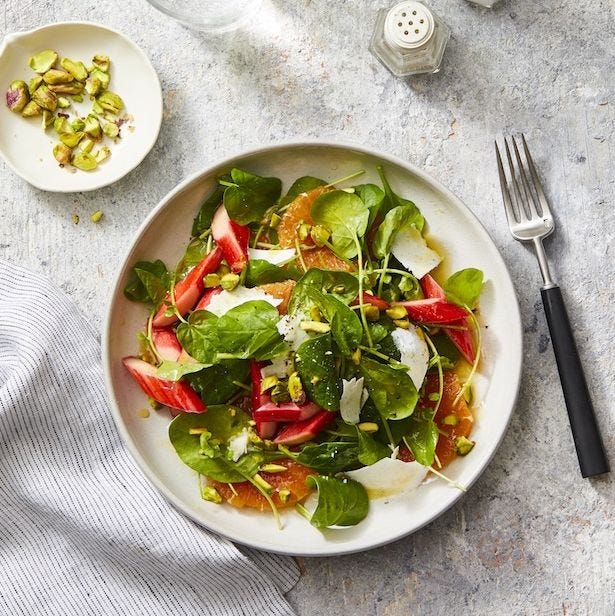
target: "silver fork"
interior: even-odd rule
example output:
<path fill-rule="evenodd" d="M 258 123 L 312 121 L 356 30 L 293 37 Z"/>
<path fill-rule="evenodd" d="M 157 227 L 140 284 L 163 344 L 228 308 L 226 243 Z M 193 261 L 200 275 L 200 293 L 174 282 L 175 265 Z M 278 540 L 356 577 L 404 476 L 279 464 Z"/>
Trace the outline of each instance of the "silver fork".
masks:
<path fill-rule="evenodd" d="M 554 220 L 524 136 L 520 135 L 525 161 L 522 157 L 515 137 L 503 140 L 508 167 L 507 178 L 497 142 L 495 148 L 504 206 L 511 233 L 516 240 L 523 242 L 533 242 L 543 279 L 541 294 L 550 333 L 582 476 L 587 477 L 608 472 L 609 467 L 593 408 L 586 381 L 559 286 L 553 282 L 542 240 L 555 230 Z M 514 154 L 514 161 L 509 144 L 510 140 Z"/>

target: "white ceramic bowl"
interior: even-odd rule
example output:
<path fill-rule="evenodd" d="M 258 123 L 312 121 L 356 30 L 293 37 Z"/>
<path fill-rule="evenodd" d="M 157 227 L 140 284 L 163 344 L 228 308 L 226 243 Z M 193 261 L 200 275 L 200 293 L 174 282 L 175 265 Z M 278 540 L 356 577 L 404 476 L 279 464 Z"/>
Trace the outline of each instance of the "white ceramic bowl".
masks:
<path fill-rule="evenodd" d="M 162 94 L 157 74 L 145 54 L 131 41 L 118 32 L 94 23 L 80 22 L 68 22 L 48 25 L 31 31 L 6 35 L 0 47 L 0 86 L 3 101 L 0 105 L 0 153 L 13 171 L 34 186 L 43 190 L 55 192 L 76 192 L 93 190 L 114 183 L 135 168 L 153 147 L 158 135 L 162 119 Z M 59 166 L 52 153 L 53 145 L 59 141 L 53 129 L 42 130 L 40 117 L 26 118 L 9 110 L 4 102 L 4 94 L 12 81 L 22 79 L 27 83 L 35 74 L 28 66 L 29 57 L 43 49 L 53 49 L 62 57 L 83 61 L 87 66 L 95 54 L 109 55 L 112 63 L 110 89 L 121 96 L 125 104 L 125 112 L 133 116 L 134 132 L 124 129 L 118 142 L 110 145 L 112 156 L 91 173 L 79 170 L 73 173 Z M 76 103 L 68 110 L 73 118 L 73 108 L 85 115 L 91 108 L 91 102 L 86 94 L 83 103 Z"/>
<path fill-rule="evenodd" d="M 364 168 L 367 172 L 359 181 L 379 183 L 375 165 L 384 163 L 391 186 L 401 194 L 414 200 L 427 219 L 430 233 L 446 251 L 447 273 L 469 266 L 481 268 L 487 280 L 481 300 L 481 316 L 488 329 L 483 329 L 484 355 L 475 393 L 480 401 L 473 436 L 477 443 L 471 454 L 452 463 L 445 472 L 453 479 L 469 487 L 478 478 L 494 454 L 503 437 L 514 407 L 520 380 L 522 349 L 521 324 L 517 301 L 507 269 L 497 249 L 480 223 L 458 198 L 419 169 L 395 157 L 355 146 L 324 143 L 297 143 L 265 147 L 222 162 L 187 179 L 161 201 L 141 226 L 118 274 L 108 313 L 104 335 L 104 363 L 107 385 L 113 413 L 124 442 L 150 481 L 183 512 L 206 527 L 235 541 L 269 551 L 298 555 L 333 555 L 363 550 L 387 543 L 411 533 L 439 516 L 462 496 L 462 492 L 440 480 L 428 482 L 409 494 L 372 501 L 368 517 L 358 526 L 342 530 L 319 531 L 293 511 L 284 513 L 284 530 L 277 530 L 270 515 L 215 505 L 200 499 L 196 473 L 184 465 L 176 455 L 167 437 L 169 418 L 167 412 L 153 413 L 146 421 L 136 412 L 146 404 L 145 396 L 122 366 L 121 358 L 136 352 L 135 334 L 143 325 L 146 317 L 143 305 L 128 302 L 122 294 L 132 264 L 139 259 L 162 259 L 168 264 L 175 264 L 183 253 L 190 234 L 192 220 L 203 199 L 214 187 L 216 176 L 236 165 L 261 175 L 281 177 L 285 186 L 301 175 L 313 175 L 330 181 Z"/>

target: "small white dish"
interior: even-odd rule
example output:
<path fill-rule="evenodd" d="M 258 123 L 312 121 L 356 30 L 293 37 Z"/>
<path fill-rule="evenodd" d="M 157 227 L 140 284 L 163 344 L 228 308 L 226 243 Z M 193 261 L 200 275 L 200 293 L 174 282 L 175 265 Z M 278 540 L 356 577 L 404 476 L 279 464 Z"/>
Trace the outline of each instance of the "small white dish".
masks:
<path fill-rule="evenodd" d="M 103 363 L 112 412 L 125 444 L 150 481 L 182 512 L 211 530 L 243 544 L 278 553 L 311 556 L 337 555 L 365 550 L 396 540 L 426 525 L 452 506 L 464 493 L 440 480 L 430 480 L 409 493 L 371 501 L 369 516 L 355 528 L 319 531 L 293 510 L 282 513 L 284 529 L 278 531 L 271 515 L 217 505 L 201 500 L 196 473 L 181 462 L 168 439 L 167 431 L 170 418 L 167 412 L 154 412 L 144 420 L 137 411 L 147 406 L 147 398 L 122 365 L 121 358 L 136 353 L 136 332 L 142 329 L 146 316 L 145 306 L 128 301 L 122 293 L 135 261 L 161 259 L 168 264 L 176 263 L 183 254 L 190 235 L 192 221 L 204 198 L 216 186 L 216 177 L 236 166 L 260 175 L 281 177 L 286 190 L 297 177 L 311 175 L 330 181 L 363 169 L 367 171 L 356 183 L 379 182 L 376 166 L 383 163 L 390 183 L 398 193 L 415 201 L 428 221 L 430 235 L 445 254 L 443 276 L 465 267 L 482 268 L 487 282 L 481 296 L 480 312 L 483 329 L 483 356 L 474 391 L 477 402 L 473 438 L 477 443 L 469 456 L 457 459 L 445 470 L 448 477 L 468 487 L 481 475 L 501 442 L 514 408 L 521 376 L 522 354 L 521 321 L 515 292 L 503 259 L 482 225 L 459 199 L 420 169 L 393 156 L 352 145 L 312 142 L 269 146 L 227 159 L 185 180 L 159 203 L 138 231 L 118 273 L 107 314 L 103 342 Z"/>
<path fill-rule="evenodd" d="M 0 153 L 14 172 L 39 189 L 52 192 L 77 192 L 93 190 L 114 183 L 135 168 L 149 152 L 157 139 L 162 119 L 162 94 L 157 74 L 147 57 L 134 43 L 118 32 L 94 23 L 80 22 L 63 22 L 44 26 L 35 30 L 6 35 L 0 47 L 0 88 L 3 96 L 0 105 Z M 12 81 L 21 79 L 27 83 L 35 74 L 28 66 L 29 57 L 45 49 L 54 49 L 60 56 L 83 61 L 87 66 L 95 54 L 109 55 L 111 62 L 111 83 L 109 89 L 121 96 L 125 104 L 125 112 L 133 117 L 134 131 L 123 129 L 121 139 L 110 145 L 111 157 L 91 172 L 61 168 L 51 153 L 58 140 L 53 128 L 43 131 L 40 117 L 23 118 L 20 113 L 11 112 L 5 104 L 5 92 Z M 85 115 L 91 108 L 91 102 L 86 94 L 83 103 L 76 103 L 68 110 L 72 118 L 74 108 Z"/>

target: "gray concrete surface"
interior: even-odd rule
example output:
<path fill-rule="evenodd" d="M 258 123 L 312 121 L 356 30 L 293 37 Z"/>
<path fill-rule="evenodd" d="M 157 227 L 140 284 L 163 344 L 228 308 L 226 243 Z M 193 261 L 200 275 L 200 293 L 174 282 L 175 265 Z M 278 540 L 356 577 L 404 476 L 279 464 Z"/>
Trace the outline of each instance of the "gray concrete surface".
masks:
<path fill-rule="evenodd" d="M 352 140 L 400 155 L 426 169 L 456 192 L 482 219 L 514 274 L 525 325 L 526 359 L 519 405 L 504 443 L 482 478 L 459 504 L 427 528 L 393 545 L 360 555 L 299 561 L 305 574 L 289 598 L 300 614 L 407 615 L 609 615 L 615 614 L 615 501 L 612 477 L 583 481 L 579 474 L 538 290 L 539 274 L 532 253 L 510 240 L 504 221 L 491 146 L 496 133 L 525 130 L 539 163 L 558 218 L 558 232 L 549 245 L 555 275 L 562 284 L 610 457 L 615 459 L 614 298 L 615 177 L 612 168 L 615 141 L 615 5 L 612 0 L 579 3 L 572 0 L 506 1 L 491 11 L 474 8 L 462 0 L 433 0 L 431 5 L 454 30 L 440 75 L 394 80 L 366 50 L 378 1 L 266 0 L 266 8 L 248 30 L 214 39 L 183 29 L 139 0 L 4 0 L 0 9 L 2 33 L 35 27 L 46 21 L 70 19 L 97 20 L 125 32 L 147 52 L 162 80 L 166 116 L 157 145 L 139 168 L 117 184 L 92 194 L 53 195 L 34 190 L 0 163 L 0 255 L 51 276 L 99 325 L 115 270 L 136 227 L 161 197 L 186 175 L 232 152 L 276 140 L 307 137 Z M 90 224 L 88 214 L 100 208 L 106 213 L 102 224 Z M 70 222 L 73 212 L 82 216 L 79 226 Z"/>

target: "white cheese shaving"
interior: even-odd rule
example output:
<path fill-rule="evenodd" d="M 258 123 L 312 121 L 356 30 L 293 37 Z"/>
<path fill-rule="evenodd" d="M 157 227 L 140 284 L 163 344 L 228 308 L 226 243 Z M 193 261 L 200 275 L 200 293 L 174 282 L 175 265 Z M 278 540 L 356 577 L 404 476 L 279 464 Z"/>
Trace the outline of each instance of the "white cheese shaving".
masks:
<path fill-rule="evenodd" d="M 421 387 L 427 371 L 429 360 L 429 350 L 424 338 L 423 333 L 417 328 L 411 325 L 409 329 L 397 328 L 391 332 L 391 336 L 395 345 L 401 353 L 401 363 L 409 367 L 408 372 L 417 390 Z"/>
<path fill-rule="evenodd" d="M 400 460 L 391 458 L 383 458 L 374 464 L 352 471 L 345 472 L 348 476 L 359 482 L 370 492 L 372 497 L 381 497 L 410 491 L 419 486 L 427 474 L 429 469 L 416 462 L 404 462 Z"/>
<path fill-rule="evenodd" d="M 237 434 L 233 436 L 229 439 L 228 447 L 232 454 L 232 459 L 235 463 L 243 455 L 247 453 L 247 449 L 249 440 L 248 430 L 244 428 L 241 433 Z"/>
<path fill-rule="evenodd" d="M 356 378 L 356 377 L 349 380 L 342 379 L 342 393 L 340 401 L 340 411 L 342 419 L 349 424 L 357 424 L 360 419 L 360 412 L 364 402 L 363 397 L 364 388 L 363 390 L 364 377 Z"/>
<path fill-rule="evenodd" d="M 399 230 L 393 242 L 391 249 L 392 254 L 418 279 L 420 279 L 432 270 L 440 263 L 442 259 L 438 253 L 428 247 L 426 242 L 419 231 L 413 225 Z"/>
<path fill-rule="evenodd" d="M 269 376 L 275 376 L 279 378 L 287 378 L 289 371 L 290 357 L 286 355 L 281 355 L 271 360 L 271 365 L 268 365 L 261 368 L 261 375 L 263 379 Z"/>
<path fill-rule="evenodd" d="M 249 289 L 242 286 L 238 286 L 232 291 L 223 290 L 218 294 L 213 296 L 206 309 L 219 317 L 224 315 L 230 310 L 249 301 L 264 301 L 275 307 L 282 303 L 281 299 L 276 298 L 269 294 L 259 289 L 253 288 Z"/>
<path fill-rule="evenodd" d="M 309 334 L 300 328 L 300 322 L 306 320 L 306 316 L 303 312 L 298 312 L 293 315 L 285 315 L 277 322 L 277 328 L 280 334 L 289 345 L 292 350 L 296 351 L 300 344 L 309 338 Z"/>
<path fill-rule="evenodd" d="M 288 261 L 294 257 L 296 253 L 295 249 L 268 250 L 264 249 L 248 248 L 249 260 L 263 260 L 275 265 L 279 265 Z"/>

